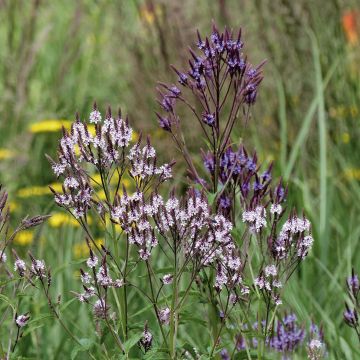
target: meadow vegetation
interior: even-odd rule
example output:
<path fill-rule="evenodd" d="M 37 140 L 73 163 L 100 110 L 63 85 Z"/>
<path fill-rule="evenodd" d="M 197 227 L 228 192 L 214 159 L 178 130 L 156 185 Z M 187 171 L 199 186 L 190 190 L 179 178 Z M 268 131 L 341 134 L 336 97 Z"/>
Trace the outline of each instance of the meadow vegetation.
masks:
<path fill-rule="evenodd" d="M 237 1 L 233 0 L 201 1 L 129 1 L 87 0 L 58 2 L 7 0 L 0 2 L 1 75 L 0 130 L 1 229 L 0 258 L 0 358 L 29 359 L 120 359 L 124 358 L 235 359 L 321 358 L 353 360 L 359 358 L 359 323 L 354 308 L 359 308 L 359 274 L 360 150 L 358 140 L 360 129 L 360 5 L 355 1 Z M 269 240 L 291 234 L 294 247 L 284 246 L 286 256 Z M 225 56 L 216 68 L 210 49 Z M 227 69 L 224 79 L 213 69 Z M 129 221 L 129 213 L 141 214 Z M 225 28 L 235 30 L 231 38 Z M 204 36 L 209 36 L 210 50 Z M 240 40 L 237 31 L 242 28 Z"/>

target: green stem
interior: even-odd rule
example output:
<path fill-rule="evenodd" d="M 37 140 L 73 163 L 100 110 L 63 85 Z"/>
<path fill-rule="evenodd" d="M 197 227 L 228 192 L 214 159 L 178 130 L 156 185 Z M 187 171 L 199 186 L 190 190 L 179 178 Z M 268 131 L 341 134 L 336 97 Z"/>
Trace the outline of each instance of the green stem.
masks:
<path fill-rule="evenodd" d="M 174 271 L 173 292 L 170 316 L 170 330 L 169 337 L 170 353 L 171 359 L 175 359 L 176 357 L 176 347 L 177 325 L 178 327 L 177 318 L 177 310 L 178 290 L 177 267 L 177 246 L 176 241 L 175 239 L 174 246 Z"/>

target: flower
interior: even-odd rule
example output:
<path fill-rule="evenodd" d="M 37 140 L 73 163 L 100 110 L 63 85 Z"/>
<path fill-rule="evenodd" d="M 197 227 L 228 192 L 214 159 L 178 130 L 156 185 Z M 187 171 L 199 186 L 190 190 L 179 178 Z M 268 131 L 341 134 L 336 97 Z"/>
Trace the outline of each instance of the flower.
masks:
<path fill-rule="evenodd" d="M 49 225 L 54 228 L 57 228 L 68 225 L 75 227 L 79 227 L 81 225 L 70 215 L 65 213 L 59 212 L 52 214 L 48 221 Z M 90 216 L 86 219 L 88 220 L 88 224 L 92 224 L 92 220 Z"/>
<path fill-rule="evenodd" d="M 15 153 L 12 151 L 7 149 L 1 148 L 0 149 L 0 160 L 4 160 L 14 157 Z"/>
<path fill-rule="evenodd" d="M 17 233 L 14 239 L 14 244 L 22 246 L 27 246 L 31 244 L 33 242 L 34 238 L 34 232 L 30 230 L 24 230 L 18 233 Z"/>
<path fill-rule="evenodd" d="M 301 345 L 305 338 L 305 330 L 297 325 L 297 319 L 295 314 L 290 314 L 285 316 L 282 320 L 278 322 L 274 335 L 270 339 L 269 343 L 271 348 L 283 353 L 292 352 Z"/>
<path fill-rule="evenodd" d="M 111 286 L 113 282 L 110 276 L 109 275 L 109 270 L 105 264 L 103 264 L 99 269 L 98 273 L 97 274 L 97 280 L 100 285 L 104 287 L 106 287 Z"/>
<path fill-rule="evenodd" d="M 343 314 L 345 322 L 351 327 L 352 327 L 356 328 L 358 325 L 358 320 L 359 322 L 358 315 L 356 309 L 350 309 L 347 304 L 346 307 L 346 309 Z"/>
<path fill-rule="evenodd" d="M 159 319 L 162 324 L 168 325 L 170 320 L 170 314 L 171 312 L 169 308 L 165 308 L 160 310 L 158 316 L 159 314 Z"/>
<path fill-rule="evenodd" d="M 48 120 L 44 120 L 34 123 L 30 124 L 28 128 L 30 132 L 35 134 L 38 133 L 55 132 L 60 131 L 63 127 L 67 129 L 70 129 L 71 125 L 71 121 L 67 120 L 59 119 L 50 119 Z"/>
<path fill-rule="evenodd" d="M 93 123 L 98 124 L 96 123 L 101 122 L 102 118 L 100 113 L 96 108 L 95 106 L 95 108 L 90 114 L 89 119 L 90 123 Z"/>
<path fill-rule="evenodd" d="M 318 339 L 311 339 L 309 343 L 308 344 L 308 358 L 311 360 L 320 360 L 323 356 L 324 348 L 324 344 Z"/>
<path fill-rule="evenodd" d="M 344 13 L 342 17 L 342 21 L 343 29 L 345 33 L 348 43 L 352 45 L 356 45 L 357 44 L 359 39 L 359 35 L 357 27 L 357 25 L 359 13 L 353 10 Z"/>
<path fill-rule="evenodd" d="M 91 254 L 89 258 L 87 259 L 86 263 L 89 268 L 95 268 L 98 263 L 98 259 L 91 251 Z"/>
<path fill-rule="evenodd" d="M 115 288 L 119 288 L 123 286 L 124 284 L 124 283 L 123 279 L 116 279 L 112 284 Z"/>
<path fill-rule="evenodd" d="M 214 127 L 215 121 L 215 114 L 213 113 L 204 113 L 202 119 L 204 123 L 212 127 L 213 125 Z"/>
<path fill-rule="evenodd" d="M 109 310 L 109 306 L 106 303 L 104 299 L 98 299 L 93 306 L 93 311 L 95 318 L 102 319 L 106 319 Z"/>
<path fill-rule="evenodd" d="M 266 213 L 265 209 L 261 206 L 257 206 L 255 210 L 252 210 L 244 211 L 242 217 L 243 222 L 247 222 L 251 225 L 251 229 L 256 232 L 260 232 L 261 228 L 266 227 Z"/>
<path fill-rule="evenodd" d="M 5 263 L 7 259 L 7 256 L 5 252 L 4 253 L 4 249 L 0 250 L 0 262 L 1 262 Z"/>
<path fill-rule="evenodd" d="M 271 204 L 270 211 L 270 213 L 275 214 L 281 214 L 282 210 L 282 206 L 279 204 Z"/>
<path fill-rule="evenodd" d="M 85 272 L 81 269 L 80 268 L 81 276 L 81 280 L 83 284 L 89 284 L 92 280 L 92 278 L 89 273 Z"/>
<path fill-rule="evenodd" d="M 44 260 L 40 260 L 32 258 L 31 272 L 36 276 L 42 277 L 45 276 L 46 272 L 46 268 Z"/>
<path fill-rule="evenodd" d="M 277 274 L 277 270 L 275 265 L 268 265 L 270 266 L 266 266 L 264 270 L 266 278 L 267 277 L 272 276 L 276 276 Z"/>
<path fill-rule="evenodd" d="M 163 284 L 166 285 L 171 284 L 173 280 L 173 275 L 171 274 L 166 274 L 168 275 L 164 275 L 162 279 Z"/>
<path fill-rule="evenodd" d="M 74 244 L 73 247 L 73 253 L 76 258 L 82 258 L 86 257 L 89 253 L 89 249 L 88 245 L 85 241 L 83 242 Z M 95 243 L 99 248 L 103 243 L 104 245 L 104 240 L 100 238 L 99 239 L 95 239 Z"/>
<path fill-rule="evenodd" d="M 26 265 L 24 261 L 18 258 L 18 259 L 15 260 L 14 265 L 14 271 L 18 271 L 21 276 L 23 276 L 23 275 L 26 270 Z"/>
<path fill-rule="evenodd" d="M 351 276 L 347 278 L 347 285 L 349 290 L 353 295 L 356 299 L 358 293 L 359 293 L 360 288 L 359 279 L 357 273 L 356 275 L 353 268 L 352 273 L 352 275 Z"/>
<path fill-rule="evenodd" d="M 49 190 L 49 186 L 33 186 L 29 187 L 23 188 L 17 191 L 17 196 L 21 198 L 27 198 L 36 196 L 40 196 L 51 195 L 51 191 Z M 50 185 L 53 189 L 61 189 L 61 184 L 58 183 L 54 183 Z"/>
<path fill-rule="evenodd" d="M 30 315 L 26 314 L 21 315 L 17 316 L 15 320 L 16 324 L 19 328 L 24 327 L 26 325 L 30 318 Z"/>
<path fill-rule="evenodd" d="M 140 340 L 140 344 L 144 349 L 145 353 L 146 352 L 150 349 L 152 345 L 152 341 L 153 337 L 151 333 L 148 329 L 147 322 L 146 322 L 144 327 L 144 331 L 143 332 L 142 337 Z"/>

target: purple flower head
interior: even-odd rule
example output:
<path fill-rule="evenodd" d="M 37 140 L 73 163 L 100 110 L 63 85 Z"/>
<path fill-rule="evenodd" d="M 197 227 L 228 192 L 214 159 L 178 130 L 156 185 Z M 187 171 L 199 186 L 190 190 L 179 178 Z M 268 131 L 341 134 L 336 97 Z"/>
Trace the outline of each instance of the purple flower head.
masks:
<path fill-rule="evenodd" d="M 182 85 L 186 85 L 187 81 L 187 75 L 183 73 L 179 73 L 179 75 L 178 82 Z"/>
<path fill-rule="evenodd" d="M 167 112 L 171 112 L 173 111 L 174 101 L 173 97 L 171 97 L 167 95 L 165 95 L 162 100 L 161 103 L 162 108 Z"/>
<path fill-rule="evenodd" d="M 352 309 L 346 304 L 345 303 L 346 308 L 343 314 L 346 324 L 352 327 L 356 328 L 359 324 L 359 320 L 357 312 L 355 308 L 353 309 Z"/>
<path fill-rule="evenodd" d="M 255 192 L 262 190 L 264 186 L 259 180 L 260 179 L 256 179 L 253 186 Z"/>
<path fill-rule="evenodd" d="M 212 153 L 209 152 L 206 154 L 203 153 L 203 157 L 204 165 L 207 170 L 210 174 L 213 174 L 215 169 L 215 165 L 214 158 Z"/>
<path fill-rule="evenodd" d="M 175 71 L 178 76 L 178 81 L 181 85 L 186 86 L 188 83 L 188 77 L 185 73 L 181 72 L 178 70 L 173 66 L 171 66 L 174 71 Z"/>
<path fill-rule="evenodd" d="M 275 188 L 275 199 L 277 203 L 280 203 L 284 201 L 285 199 L 287 190 L 282 186 L 282 181 L 280 181 L 278 185 Z"/>
<path fill-rule="evenodd" d="M 214 126 L 215 122 L 215 115 L 213 112 L 212 114 L 208 113 L 204 113 L 202 118 L 204 123 L 212 127 Z"/>
<path fill-rule="evenodd" d="M 223 209 L 229 209 L 231 206 L 231 202 L 230 198 L 224 195 L 222 197 L 221 195 L 220 202 L 220 207 Z"/>
<path fill-rule="evenodd" d="M 256 76 L 257 72 L 257 69 L 252 68 L 248 70 L 247 74 L 248 78 L 252 79 Z"/>
<path fill-rule="evenodd" d="M 356 298 L 359 292 L 360 287 L 359 284 L 359 279 L 357 273 L 356 275 L 353 268 L 352 270 L 352 274 L 351 276 L 347 278 L 347 285 L 349 290 L 355 298 Z"/>
<path fill-rule="evenodd" d="M 244 100 L 246 104 L 251 105 L 255 103 L 257 96 L 257 88 L 255 85 L 251 84 L 250 84 L 246 86 L 244 94 Z"/>
<path fill-rule="evenodd" d="M 204 50 L 206 45 L 205 41 L 202 40 L 200 35 L 199 31 L 197 31 L 198 39 L 197 46 L 199 49 L 200 50 Z"/>
<path fill-rule="evenodd" d="M 159 120 L 159 124 L 162 129 L 166 131 L 171 132 L 171 124 L 170 120 L 166 117 L 161 116 L 159 113 L 156 113 L 157 116 Z"/>
<path fill-rule="evenodd" d="M 250 158 L 248 158 L 246 165 L 246 167 L 249 171 L 254 172 L 255 172 L 256 168 L 256 161 L 255 163 L 254 159 Z"/>
<path fill-rule="evenodd" d="M 230 360 L 230 356 L 227 350 L 228 349 L 223 348 L 225 349 L 222 349 L 220 353 L 221 357 L 222 360 Z"/>
<path fill-rule="evenodd" d="M 248 195 L 250 191 L 250 182 L 248 181 L 246 181 L 241 184 L 241 191 L 244 197 L 246 198 Z"/>
<path fill-rule="evenodd" d="M 238 335 L 236 339 L 236 348 L 238 351 L 245 350 L 246 348 L 245 338 L 241 335 Z"/>
<path fill-rule="evenodd" d="M 274 348 L 276 351 L 285 353 L 288 352 L 292 352 L 298 347 L 299 347 L 304 340 L 305 336 L 305 330 L 297 325 L 296 317 L 293 313 L 285 316 L 281 322 L 278 322 L 275 333 L 270 340 L 270 347 Z"/>
<path fill-rule="evenodd" d="M 261 176 L 262 180 L 265 182 L 270 181 L 272 178 L 271 173 L 272 163 L 271 166 L 266 171 L 265 170 Z"/>
<path fill-rule="evenodd" d="M 169 88 L 169 89 L 172 94 L 176 97 L 178 97 L 181 93 L 180 89 L 176 86 L 174 85 Z"/>

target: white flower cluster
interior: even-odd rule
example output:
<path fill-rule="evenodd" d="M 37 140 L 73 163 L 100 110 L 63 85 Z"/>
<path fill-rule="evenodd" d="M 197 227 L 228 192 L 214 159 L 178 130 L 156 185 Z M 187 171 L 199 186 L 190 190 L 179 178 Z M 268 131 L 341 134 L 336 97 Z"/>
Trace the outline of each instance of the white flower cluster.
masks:
<path fill-rule="evenodd" d="M 19 315 L 17 316 L 15 321 L 17 326 L 21 328 L 22 327 L 23 327 L 27 324 L 29 319 L 30 319 L 30 316 L 27 314 L 22 314 L 24 315 Z"/>
<path fill-rule="evenodd" d="M 278 237 L 275 242 L 274 249 L 277 258 L 282 259 L 287 258 L 291 253 L 292 249 L 296 249 L 297 257 L 303 260 L 307 255 L 312 246 L 313 242 L 313 238 L 310 233 L 311 225 L 308 219 L 304 218 L 299 218 L 296 216 L 292 216 L 284 223 L 282 227 Z"/>
<path fill-rule="evenodd" d="M 160 322 L 165 325 L 168 325 L 170 321 L 170 316 L 171 312 L 169 308 L 167 307 L 168 308 L 161 309 L 158 314 Z"/>
<path fill-rule="evenodd" d="M 32 259 L 31 272 L 36 276 L 45 276 L 46 274 L 46 266 L 44 260 L 42 260 L 34 259 L 33 261 Z"/>
<path fill-rule="evenodd" d="M 236 247 L 230 235 L 232 224 L 222 214 L 211 215 L 211 210 L 204 196 L 191 190 L 182 203 L 173 194 L 166 202 L 159 194 L 152 194 L 148 202 L 142 193 L 136 193 L 132 195 L 125 194 L 117 199 L 117 204 L 112 208 L 111 218 L 122 226 L 122 228 L 128 235 L 129 242 L 138 246 L 140 259 L 147 260 L 151 254 L 152 249 L 158 244 L 157 233 L 170 240 L 176 234 L 176 241 L 180 241 L 186 256 L 197 259 L 200 266 L 206 266 L 220 264 L 215 286 L 221 290 L 224 284 L 235 286 L 241 283 L 240 270 L 241 262 L 236 250 Z M 163 278 L 163 283 L 166 284 L 170 282 L 171 277 Z"/>
<path fill-rule="evenodd" d="M 147 185 L 154 175 L 158 181 L 162 182 L 172 177 L 171 170 L 171 164 L 166 164 L 156 167 L 156 153 L 149 140 L 143 148 L 140 147 L 140 141 L 130 149 L 127 156 L 125 150 L 129 146 L 133 132 L 128 123 L 119 117 L 115 119 L 110 115 L 110 111 L 103 122 L 100 112 L 95 108 L 91 113 L 89 119 L 91 123 L 95 123 L 95 134 L 90 132 L 86 124 L 77 119 L 72 125 L 70 134 L 65 131 L 60 141 L 58 155 L 58 162 L 53 162 L 52 167 L 56 176 L 64 175 L 64 193 L 55 193 L 55 201 L 58 205 L 71 211 L 76 218 L 84 216 L 91 207 L 93 190 L 85 168 L 82 163 L 89 163 L 106 172 L 113 165 L 121 167 L 121 173 L 125 172 L 126 168 L 130 166 L 130 172 L 139 186 L 140 180 Z"/>
<path fill-rule="evenodd" d="M 271 204 L 270 209 L 270 213 L 272 214 L 276 214 L 280 215 L 282 211 L 282 206 L 279 204 Z"/>
<path fill-rule="evenodd" d="M 101 319 L 106 319 L 108 311 L 109 311 L 109 307 L 104 299 L 100 298 L 102 299 L 98 299 L 93 306 L 93 312 L 95 317 Z"/>
<path fill-rule="evenodd" d="M 279 296 L 278 291 L 282 286 L 282 284 L 278 277 L 278 271 L 275 265 L 267 265 L 264 269 L 260 274 L 254 281 L 254 285 L 258 287 L 261 290 L 265 290 L 270 294 L 274 301 L 276 305 L 280 305 L 282 302 Z"/>
<path fill-rule="evenodd" d="M 266 220 L 266 212 L 265 208 L 261 206 L 257 206 L 254 210 L 248 210 L 243 212 L 242 218 L 243 222 L 248 223 L 250 224 L 250 228 L 252 232 L 254 232 L 258 233 L 264 226 L 265 228 L 267 223 Z"/>
<path fill-rule="evenodd" d="M 171 167 L 167 164 L 163 165 L 159 167 L 156 167 L 156 152 L 149 142 L 141 150 L 139 142 L 131 148 L 128 156 L 127 156 L 131 163 L 131 168 L 130 172 L 133 177 L 138 177 L 142 179 L 146 179 L 155 175 L 159 175 L 162 181 L 166 180 L 172 177 L 171 171 Z"/>

